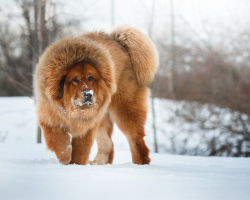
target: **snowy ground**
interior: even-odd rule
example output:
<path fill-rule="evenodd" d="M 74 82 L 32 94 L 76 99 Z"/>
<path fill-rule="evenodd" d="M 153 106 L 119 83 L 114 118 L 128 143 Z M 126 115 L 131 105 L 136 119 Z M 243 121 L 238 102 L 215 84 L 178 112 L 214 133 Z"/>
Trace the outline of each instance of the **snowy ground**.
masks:
<path fill-rule="evenodd" d="M 138 166 L 131 163 L 130 153 L 127 151 L 116 151 L 115 161 L 113 165 L 101 166 L 80 166 L 74 165 L 68 166 L 64 166 L 58 163 L 53 153 L 47 151 L 44 145 L 31 144 L 27 145 L 19 145 L 1 144 L 0 149 L 0 195 L 2 200 L 9 199 L 83 199 L 142 199 L 195 200 L 219 200 L 223 199 L 232 200 L 248 200 L 250 193 L 249 189 L 250 181 L 250 159 L 238 158 L 221 158 L 201 157 L 177 156 L 158 154 L 151 154 L 152 162 L 150 166 Z"/>
<path fill-rule="evenodd" d="M 124 137 L 116 128 L 114 133 L 115 155 L 114 164 L 105 166 L 79 166 L 75 165 L 65 166 L 58 163 L 54 154 L 46 149 L 45 144 L 36 144 L 35 141 L 36 120 L 34 112 L 35 108 L 33 101 L 27 98 L 0 98 L 0 199 L 33 199 L 123 199 L 141 199 L 196 200 L 219 200 L 223 199 L 232 200 L 236 199 L 245 200 L 249 199 L 250 193 L 249 189 L 250 181 L 250 159 L 242 158 L 204 157 L 181 156 L 151 153 L 152 164 L 148 166 L 138 166 L 131 163 L 131 158 L 128 146 Z M 92 159 L 96 152 L 96 146 L 93 147 L 91 157 Z M 150 133 L 146 140 L 150 147 Z M 150 123 L 146 125 L 146 131 L 149 130 Z"/>

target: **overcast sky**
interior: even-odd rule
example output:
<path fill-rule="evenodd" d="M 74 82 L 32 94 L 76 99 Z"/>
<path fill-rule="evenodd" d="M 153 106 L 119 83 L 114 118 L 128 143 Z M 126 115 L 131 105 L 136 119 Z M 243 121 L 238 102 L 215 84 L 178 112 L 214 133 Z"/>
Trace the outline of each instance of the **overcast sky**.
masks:
<path fill-rule="evenodd" d="M 183 19 L 194 29 L 198 32 L 201 33 L 206 24 L 211 24 L 217 27 L 222 27 L 226 26 L 231 27 L 239 27 L 246 26 L 246 24 L 250 18 L 250 0 L 173 0 L 177 26 L 183 24 Z M 57 2 L 61 2 L 63 10 L 58 10 L 62 18 L 67 17 L 77 18 L 82 20 L 82 27 L 86 30 L 92 30 L 93 28 L 100 29 L 109 29 L 111 26 L 111 0 L 93 0 L 89 1 L 83 0 L 57 0 Z M 152 0 L 115 0 L 115 25 L 124 24 L 129 24 L 141 27 L 146 31 L 147 29 L 149 19 L 151 15 L 152 7 Z M 155 0 L 155 6 L 154 29 L 155 32 L 165 30 L 169 24 L 170 18 L 170 0 Z M 0 0 L 1 14 L 11 12 L 17 13 L 18 10 L 12 0 Z"/>

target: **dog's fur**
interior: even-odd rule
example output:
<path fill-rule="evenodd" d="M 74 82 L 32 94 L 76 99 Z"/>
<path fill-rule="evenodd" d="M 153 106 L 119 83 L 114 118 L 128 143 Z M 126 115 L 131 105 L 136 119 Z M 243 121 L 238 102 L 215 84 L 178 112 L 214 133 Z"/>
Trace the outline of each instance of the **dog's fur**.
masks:
<path fill-rule="evenodd" d="M 114 30 L 109 34 L 101 32 L 92 32 L 76 37 L 71 37 L 63 39 L 56 43 L 49 46 L 41 57 L 35 75 L 35 89 L 37 100 L 37 112 L 40 125 L 43 131 L 44 137 L 48 148 L 56 153 L 58 159 L 61 163 L 66 164 L 72 163 L 84 165 L 88 164 L 89 155 L 95 137 L 98 145 L 98 152 L 95 158 L 90 164 L 103 164 L 112 163 L 114 154 L 113 143 L 111 139 L 113 128 L 113 123 L 116 123 L 128 140 L 131 150 L 133 163 L 138 164 L 150 164 L 149 151 L 143 138 L 145 136 L 144 127 L 148 110 L 147 106 L 147 102 L 149 91 L 148 87 L 152 81 L 158 66 L 158 54 L 154 45 L 146 35 L 136 28 L 128 26 L 123 26 Z M 82 93 L 86 90 L 93 90 L 93 105 L 82 105 Z M 71 81 L 75 77 L 79 77 L 79 83 Z M 88 76 L 92 76 L 94 81 L 88 81 Z"/>

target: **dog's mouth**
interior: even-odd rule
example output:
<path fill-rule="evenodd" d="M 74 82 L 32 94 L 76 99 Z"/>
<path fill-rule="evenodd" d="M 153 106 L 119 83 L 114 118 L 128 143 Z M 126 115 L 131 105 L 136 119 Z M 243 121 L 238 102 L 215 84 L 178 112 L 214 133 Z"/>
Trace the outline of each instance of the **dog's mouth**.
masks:
<path fill-rule="evenodd" d="M 89 101 L 88 101 L 84 103 L 84 105 L 91 106 L 93 105 L 93 103 Z"/>
<path fill-rule="evenodd" d="M 93 103 L 89 101 L 84 102 L 78 101 L 80 102 L 74 102 L 74 104 L 76 107 L 89 106 L 95 105 Z"/>
<path fill-rule="evenodd" d="M 92 106 L 95 104 L 91 101 L 87 101 L 84 100 L 80 101 L 75 101 L 73 102 L 74 106 L 78 107 L 87 106 Z"/>

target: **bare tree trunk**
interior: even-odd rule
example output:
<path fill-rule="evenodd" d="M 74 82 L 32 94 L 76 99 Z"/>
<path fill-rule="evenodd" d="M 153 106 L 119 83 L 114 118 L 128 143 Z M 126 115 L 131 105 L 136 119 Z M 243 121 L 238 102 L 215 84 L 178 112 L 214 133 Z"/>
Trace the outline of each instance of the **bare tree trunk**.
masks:
<path fill-rule="evenodd" d="M 175 40 L 175 34 L 174 13 L 173 0 L 169 0 L 171 1 L 171 24 L 172 46 L 171 44 L 172 52 L 172 87 L 173 95 L 175 99 L 178 99 L 178 75 L 176 67 L 176 57 Z"/>
<path fill-rule="evenodd" d="M 156 154 L 158 151 L 157 139 L 156 132 L 156 125 L 155 120 L 156 122 L 155 115 L 154 98 L 154 86 L 153 88 L 154 83 L 152 83 L 151 90 L 151 100 L 152 116 L 153 123 L 152 127 L 153 125 L 154 139 L 154 149 Z M 152 6 L 151 17 L 149 25 L 149 37 L 150 37 L 152 41 L 153 39 L 153 30 L 154 14 L 155 4 L 155 0 L 152 0 Z"/>
<path fill-rule="evenodd" d="M 151 97 L 151 102 L 152 112 L 153 124 L 154 140 L 154 147 L 155 153 L 158 153 L 158 147 L 157 140 L 156 125 L 155 120 L 156 122 L 155 117 L 155 112 L 154 101 L 153 86 L 152 84 Z"/>
<path fill-rule="evenodd" d="M 34 0 L 34 25 L 33 38 L 33 42 L 32 46 L 33 48 L 32 65 L 33 74 L 34 74 L 36 66 L 37 62 L 38 64 L 39 54 L 39 49 L 38 32 L 38 22 L 39 6 L 39 0 Z"/>
<path fill-rule="evenodd" d="M 38 32 L 39 42 L 39 56 L 40 54 L 40 57 L 43 52 L 45 47 L 44 43 L 44 39 L 45 25 L 45 8 L 46 0 L 40 0 L 39 13 L 40 17 L 39 22 L 39 28 Z"/>
<path fill-rule="evenodd" d="M 42 133 L 41 128 L 38 124 L 37 131 L 37 143 L 42 143 Z"/>
<path fill-rule="evenodd" d="M 34 28 L 32 31 L 30 18 L 29 13 L 29 11 L 31 7 L 26 7 L 28 6 L 27 2 L 26 5 L 24 2 L 23 7 L 23 15 L 26 21 L 29 33 L 29 38 L 30 42 L 29 43 L 30 53 L 31 65 L 32 69 L 32 73 L 34 74 L 36 66 L 37 62 L 38 64 L 39 54 L 39 50 L 38 31 L 38 17 L 40 4 L 39 0 L 34 0 L 32 5 L 33 5 L 34 13 Z M 41 143 L 41 129 L 38 125 L 37 132 L 37 143 Z M 34 97 L 34 94 L 33 95 Z"/>
<path fill-rule="evenodd" d="M 44 42 L 45 44 L 44 40 L 45 26 L 46 21 L 45 23 L 45 14 L 46 0 L 40 0 L 39 5 L 39 29 L 36 30 L 38 30 L 38 34 L 36 35 L 38 35 L 39 43 L 39 55 L 41 56 L 43 52 L 45 47 Z M 42 134 L 41 129 L 38 125 L 37 136 L 37 143 L 41 143 L 41 136 Z M 36 0 L 36 4 L 37 2 L 37 0 Z"/>

